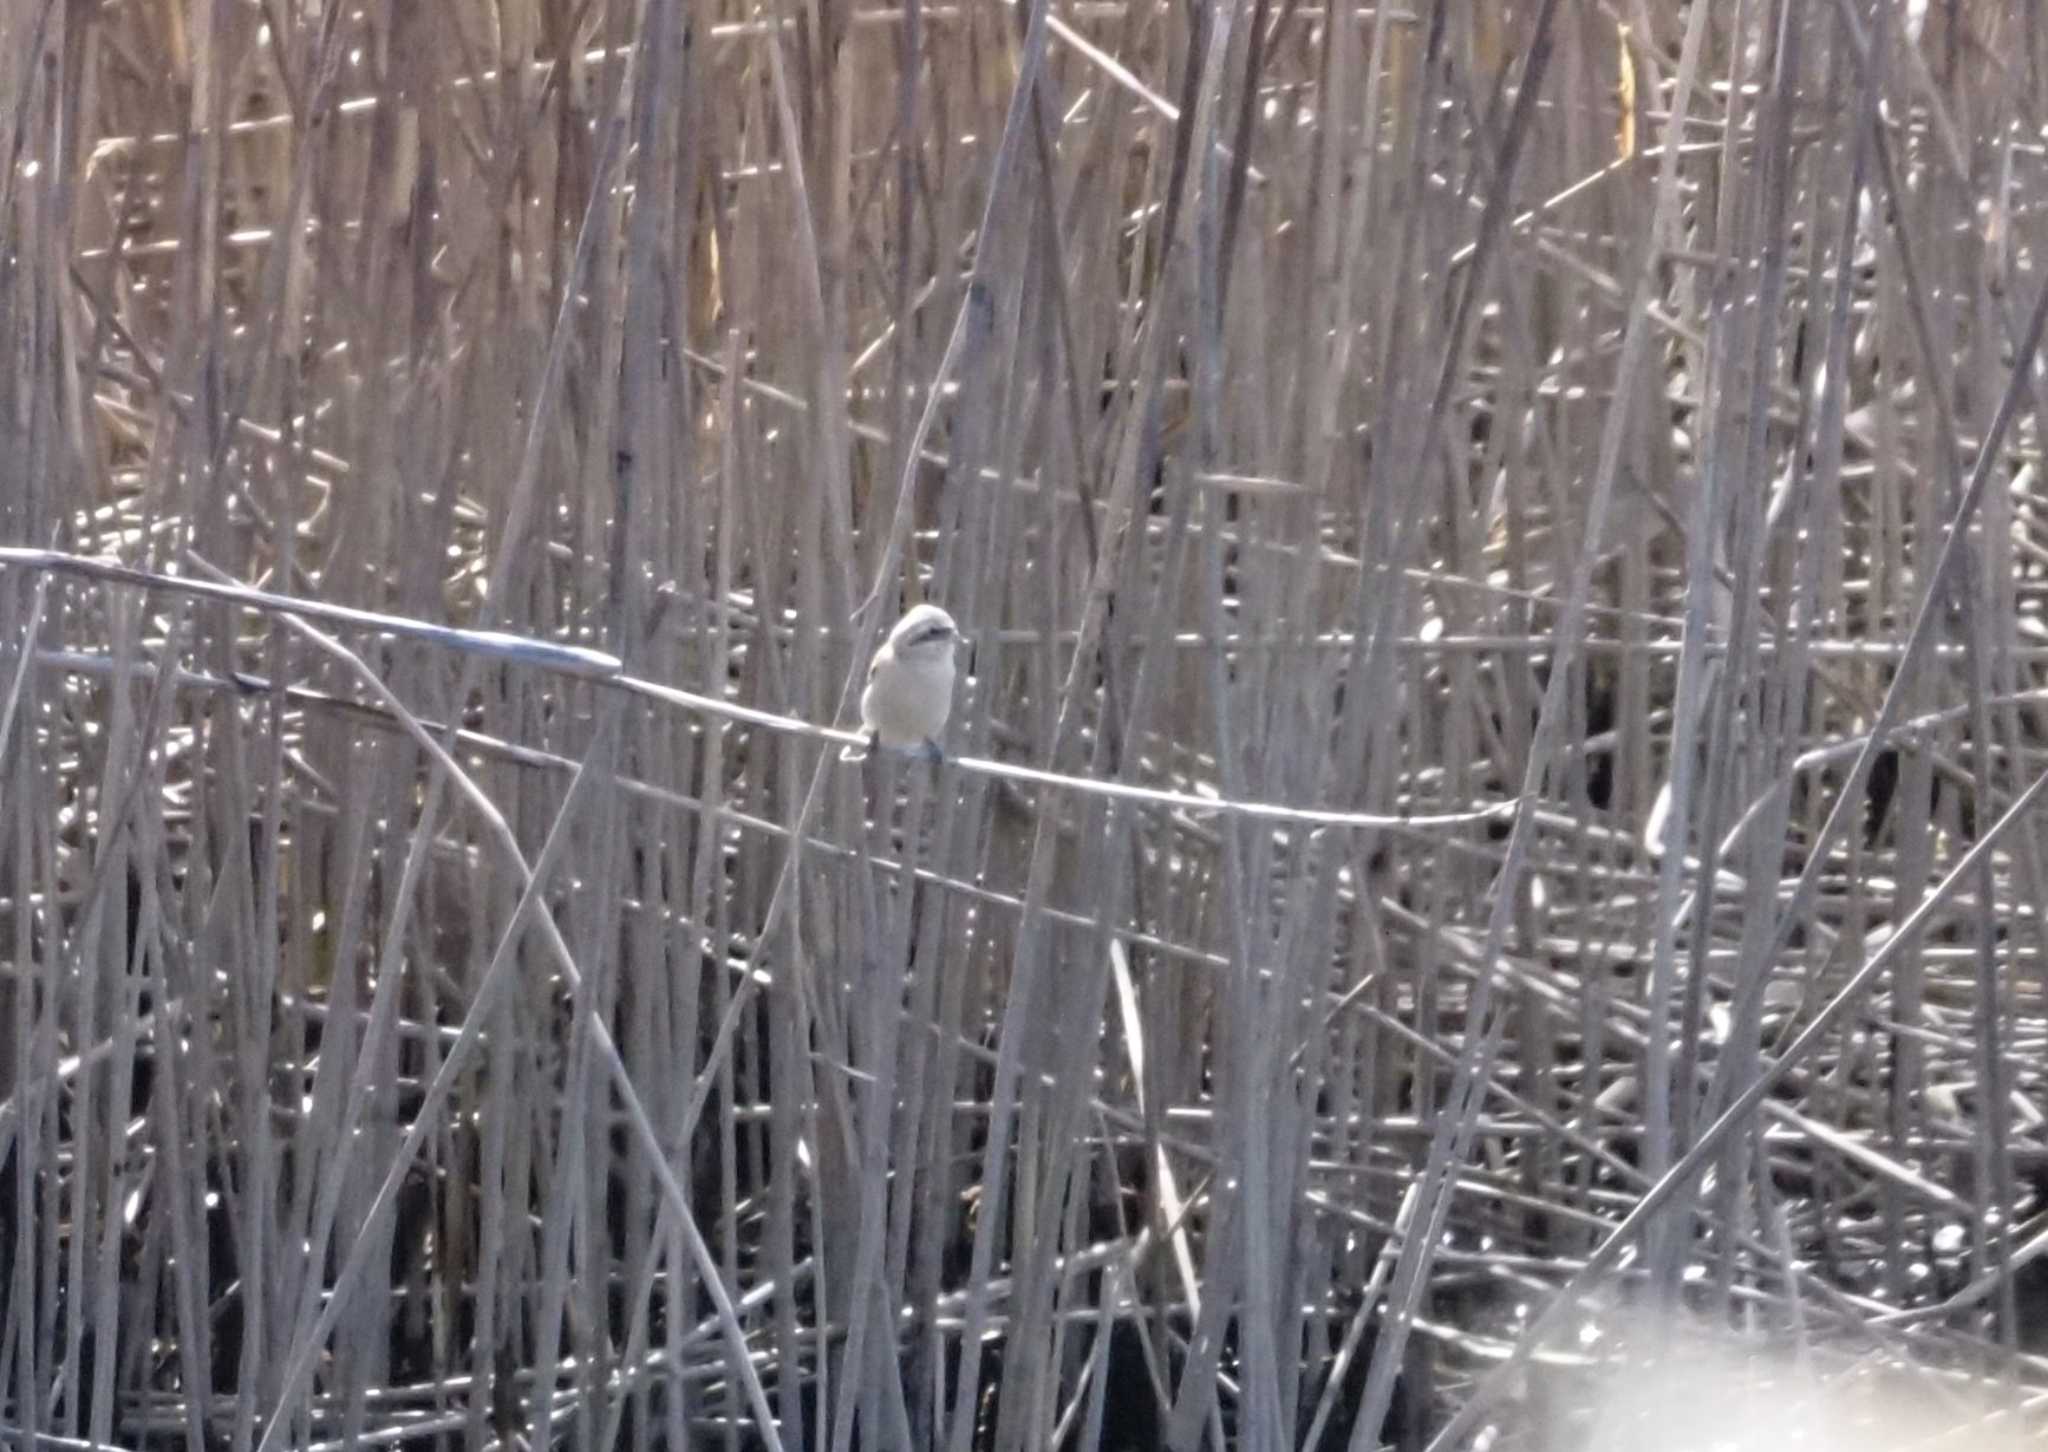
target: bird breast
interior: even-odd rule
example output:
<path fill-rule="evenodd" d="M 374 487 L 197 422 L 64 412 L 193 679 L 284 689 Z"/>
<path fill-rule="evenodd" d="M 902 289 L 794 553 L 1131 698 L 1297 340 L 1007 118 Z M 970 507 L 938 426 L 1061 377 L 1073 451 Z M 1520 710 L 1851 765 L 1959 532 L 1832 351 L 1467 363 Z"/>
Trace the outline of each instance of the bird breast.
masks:
<path fill-rule="evenodd" d="M 901 748 L 919 745 L 940 733 L 949 714 L 955 667 L 950 657 L 920 660 L 893 656 L 878 662 L 861 700 L 862 716 L 866 730 L 879 734 L 884 745 Z"/>

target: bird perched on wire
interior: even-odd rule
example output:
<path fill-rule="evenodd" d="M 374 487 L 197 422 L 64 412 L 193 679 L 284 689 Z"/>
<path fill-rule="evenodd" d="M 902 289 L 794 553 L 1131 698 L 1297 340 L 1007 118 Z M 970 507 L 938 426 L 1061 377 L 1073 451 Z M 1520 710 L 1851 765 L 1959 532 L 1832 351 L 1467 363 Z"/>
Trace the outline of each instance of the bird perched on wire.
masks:
<path fill-rule="evenodd" d="M 936 763 L 944 759 L 937 739 L 950 713 L 955 674 L 955 649 L 962 639 L 951 616 L 942 608 L 925 602 L 905 613 L 873 655 L 861 701 L 862 726 L 870 750 L 880 747 L 898 751 L 920 750 Z M 850 746 L 842 749 L 841 760 L 860 760 L 866 753 Z"/>

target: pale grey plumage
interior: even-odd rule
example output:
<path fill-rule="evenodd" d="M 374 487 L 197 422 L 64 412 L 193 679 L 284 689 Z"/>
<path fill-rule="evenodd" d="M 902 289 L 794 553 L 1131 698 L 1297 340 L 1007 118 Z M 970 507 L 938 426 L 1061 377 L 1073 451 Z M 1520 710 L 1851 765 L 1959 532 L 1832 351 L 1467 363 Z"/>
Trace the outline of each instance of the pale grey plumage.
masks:
<path fill-rule="evenodd" d="M 950 712 L 955 675 L 955 650 L 961 638 L 949 613 L 927 602 L 916 606 L 902 616 L 872 658 L 861 702 L 862 727 L 871 745 L 898 751 L 921 750 L 937 759 L 943 756 L 938 741 Z M 849 746 L 840 753 L 844 760 L 858 760 L 863 753 Z"/>

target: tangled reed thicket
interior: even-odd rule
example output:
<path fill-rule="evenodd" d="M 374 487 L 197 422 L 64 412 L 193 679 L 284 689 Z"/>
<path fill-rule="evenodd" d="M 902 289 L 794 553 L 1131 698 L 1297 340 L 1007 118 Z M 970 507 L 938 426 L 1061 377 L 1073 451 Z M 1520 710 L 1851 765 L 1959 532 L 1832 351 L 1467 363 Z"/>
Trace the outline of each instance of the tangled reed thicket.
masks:
<path fill-rule="evenodd" d="M 0 19 L 0 1061 L 0 1437 L 24 1447 L 1110 1448 L 1582 1446 L 1579 1386 L 1659 1310 L 1776 1339 L 1824 1381 L 1876 1374 L 2022 1429 L 2048 1379 L 2043 954 L 2048 538 L 2040 458 L 2044 32 L 2035 6 L 1846 0 L 1413 0 L 731 5 L 720 0 L 6 3 Z M 943 764 L 836 759 L 868 652 L 902 603 L 938 599 L 973 638 Z"/>

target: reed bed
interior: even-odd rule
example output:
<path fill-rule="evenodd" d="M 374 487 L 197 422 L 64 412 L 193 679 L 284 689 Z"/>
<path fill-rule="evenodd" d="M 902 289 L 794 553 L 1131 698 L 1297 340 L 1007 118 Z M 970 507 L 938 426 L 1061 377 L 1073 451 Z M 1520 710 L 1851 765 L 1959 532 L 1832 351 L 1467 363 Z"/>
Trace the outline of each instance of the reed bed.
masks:
<path fill-rule="evenodd" d="M 2048 1371 L 2048 1052 L 2041 791 L 2048 778 L 2048 491 L 2041 478 L 2044 28 L 2034 5 L 1876 0 L 1260 0 L 741 5 L 717 0 L 6 3 L 0 26 L 0 1079 L 0 1439 L 19 1449 L 632 1448 L 1576 1448 L 1622 1324 L 1679 1314 L 1835 1388 L 1881 1372 L 1981 1436 L 2037 1434 Z M 868 654 L 901 607 L 929 598 L 971 637 L 944 761 L 840 762 Z M 1638 1448 L 1714 1427 L 1709 1406 L 1623 1439 Z"/>

